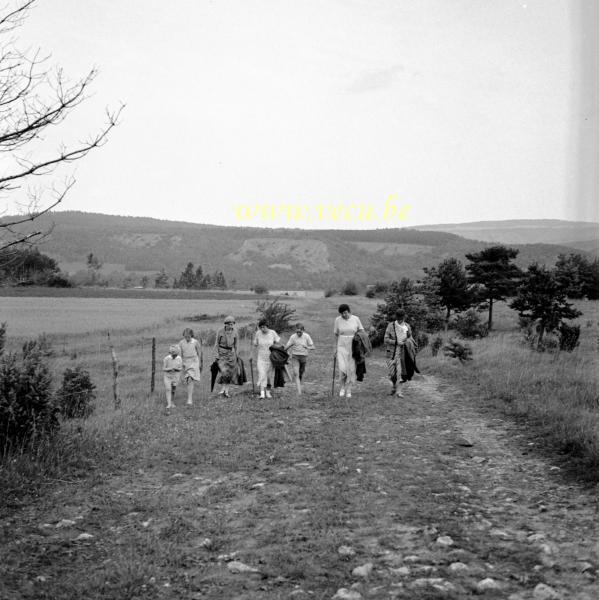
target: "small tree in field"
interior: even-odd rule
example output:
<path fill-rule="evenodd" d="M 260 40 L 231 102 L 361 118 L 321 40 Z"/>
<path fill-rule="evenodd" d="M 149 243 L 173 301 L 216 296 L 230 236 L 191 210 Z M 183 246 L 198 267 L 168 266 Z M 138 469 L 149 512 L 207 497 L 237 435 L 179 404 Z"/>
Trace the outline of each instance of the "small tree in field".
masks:
<path fill-rule="evenodd" d="M 60 411 L 64 418 L 85 418 L 92 414 L 94 408 L 93 401 L 95 397 L 95 385 L 92 383 L 89 372 L 78 365 L 75 369 L 68 368 L 64 371 L 62 384 L 56 394 Z"/>
<path fill-rule="evenodd" d="M 395 319 L 395 313 L 398 308 L 404 309 L 407 315 L 406 319 L 411 325 L 414 337 L 417 337 L 418 331 L 427 331 L 431 332 L 438 331 L 442 326 L 442 317 L 436 304 L 436 297 L 427 295 L 423 289 L 407 278 L 402 279 L 391 283 L 384 298 L 385 302 L 377 305 L 377 311 L 371 318 L 372 331 L 370 335 L 373 346 L 377 346 L 383 343 L 384 334 L 387 324 Z"/>
<path fill-rule="evenodd" d="M 510 262 L 517 257 L 519 251 L 502 245 L 497 245 L 485 249 L 477 253 L 466 254 L 466 258 L 471 262 L 465 267 L 468 272 L 468 282 L 480 285 L 482 297 L 486 300 L 489 309 L 488 318 L 488 330 L 492 331 L 493 315 L 493 302 L 504 299 L 514 294 L 522 274 L 521 269 Z"/>
<path fill-rule="evenodd" d="M 546 332 L 556 330 L 564 319 L 573 319 L 583 314 L 567 302 L 567 291 L 559 282 L 554 271 L 535 263 L 528 267 L 515 299 L 511 302 L 510 307 L 518 311 L 521 318 L 529 321 L 537 321 L 539 331 L 537 347 L 541 347 L 543 343 L 543 337 Z"/>
<path fill-rule="evenodd" d="M 58 411 L 51 392 L 52 377 L 47 361 L 48 351 L 42 339 L 30 341 L 24 344 L 21 356 L 13 352 L 3 353 L 0 357 L 0 448 L 4 449 L 23 445 L 44 434 L 51 432 L 59 426 L 57 415 Z"/>
<path fill-rule="evenodd" d="M 276 298 L 271 302 L 265 300 L 258 302 L 256 310 L 267 322 L 267 326 L 275 331 L 280 332 L 292 329 L 291 319 L 294 317 L 296 310 L 287 304 L 279 301 L 279 298 Z"/>
<path fill-rule="evenodd" d="M 468 308 L 473 304 L 474 299 L 469 287 L 466 273 L 460 261 L 453 257 L 443 260 L 437 267 L 429 268 L 424 268 L 426 275 L 423 281 L 423 285 L 432 293 L 438 295 L 440 305 L 446 309 L 445 323 L 447 327 L 452 310 L 458 312 Z"/>

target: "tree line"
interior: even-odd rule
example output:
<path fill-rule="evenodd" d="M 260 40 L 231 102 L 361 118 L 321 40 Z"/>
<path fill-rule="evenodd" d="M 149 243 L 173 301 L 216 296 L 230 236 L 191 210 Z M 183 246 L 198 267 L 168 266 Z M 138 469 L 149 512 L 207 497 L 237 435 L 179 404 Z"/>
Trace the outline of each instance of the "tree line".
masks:
<path fill-rule="evenodd" d="M 580 254 L 559 255 L 558 260 L 552 268 L 532 262 L 525 271 L 513 263 L 519 251 L 502 245 L 495 245 L 478 252 L 465 255 L 469 262 L 465 265 L 456 258 L 445 259 L 435 267 L 425 268 L 425 277 L 417 283 L 405 278 L 391 284 L 386 290 L 385 303 L 380 305 L 371 322 L 375 330 L 373 343 L 381 343 L 387 322 L 393 319 L 396 308 L 403 308 L 410 316 L 410 320 L 415 330 L 432 332 L 448 328 L 452 314 L 457 315 L 457 322 L 470 320 L 472 326 L 478 317 L 472 315 L 464 316 L 470 309 L 488 310 L 485 333 L 493 329 L 493 307 L 496 302 L 509 300 L 509 306 L 518 312 L 522 325 L 536 323 L 539 346 L 546 332 L 556 331 L 569 336 L 571 328 L 564 322 L 583 314 L 567 300 L 585 298 L 592 300 L 599 299 L 599 259 L 592 260 Z"/>

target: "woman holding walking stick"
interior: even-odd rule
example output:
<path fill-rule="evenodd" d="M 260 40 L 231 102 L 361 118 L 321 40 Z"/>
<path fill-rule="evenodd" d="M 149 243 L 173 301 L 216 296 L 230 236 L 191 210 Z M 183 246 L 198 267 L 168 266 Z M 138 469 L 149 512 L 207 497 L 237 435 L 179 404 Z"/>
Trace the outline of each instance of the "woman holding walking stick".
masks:
<path fill-rule="evenodd" d="M 355 361 L 352 356 L 352 342 L 355 334 L 359 331 L 364 329 L 359 318 L 351 313 L 349 305 L 345 304 L 341 304 L 338 308 L 339 316 L 335 319 L 334 328 L 334 332 L 336 344 L 336 364 L 339 371 L 340 385 L 339 396 L 349 398 L 351 397 L 352 385 L 356 378 L 356 368 Z"/>

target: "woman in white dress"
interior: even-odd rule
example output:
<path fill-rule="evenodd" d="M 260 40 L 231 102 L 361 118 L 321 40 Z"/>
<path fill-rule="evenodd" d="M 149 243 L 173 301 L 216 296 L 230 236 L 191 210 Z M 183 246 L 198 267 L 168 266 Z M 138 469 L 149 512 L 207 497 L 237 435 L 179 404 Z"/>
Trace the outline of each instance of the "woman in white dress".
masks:
<path fill-rule="evenodd" d="M 351 313 L 349 305 L 345 304 L 341 304 L 338 309 L 340 316 L 335 319 L 334 329 L 334 333 L 336 341 L 336 357 L 340 378 L 340 396 L 351 397 L 351 388 L 356 376 L 356 368 L 355 361 L 352 356 L 352 342 L 356 332 L 364 329 L 359 318 Z"/>
<path fill-rule="evenodd" d="M 270 359 L 270 347 L 275 343 L 280 341 L 279 335 L 273 330 L 268 328 L 266 319 L 261 319 L 258 324 L 258 329 L 254 336 L 253 344 L 257 349 L 257 355 L 258 385 L 260 389 L 260 398 L 272 398 L 270 391 L 266 389 L 269 382 L 273 385 L 274 373 L 274 367 Z"/>

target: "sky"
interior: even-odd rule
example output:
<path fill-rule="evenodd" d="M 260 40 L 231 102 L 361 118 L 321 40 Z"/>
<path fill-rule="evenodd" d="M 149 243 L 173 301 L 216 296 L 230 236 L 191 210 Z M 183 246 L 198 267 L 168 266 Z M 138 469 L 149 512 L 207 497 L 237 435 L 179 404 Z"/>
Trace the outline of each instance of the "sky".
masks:
<path fill-rule="evenodd" d="M 72 172 L 77 182 L 61 205 L 61 209 L 228 225 L 355 229 L 488 220 L 548 218 L 599 221 L 595 190 L 599 184 L 597 64 L 593 60 L 590 18 L 599 15 L 587 0 L 170 0 L 40 0 L 17 33 L 20 45 L 49 53 L 48 66 L 59 66 L 75 81 L 95 66 L 100 70 L 91 94 L 46 140 L 46 144 L 73 143 L 102 128 L 105 108 L 127 104 L 107 144 L 64 172 L 53 173 L 54 181 Z"/>

